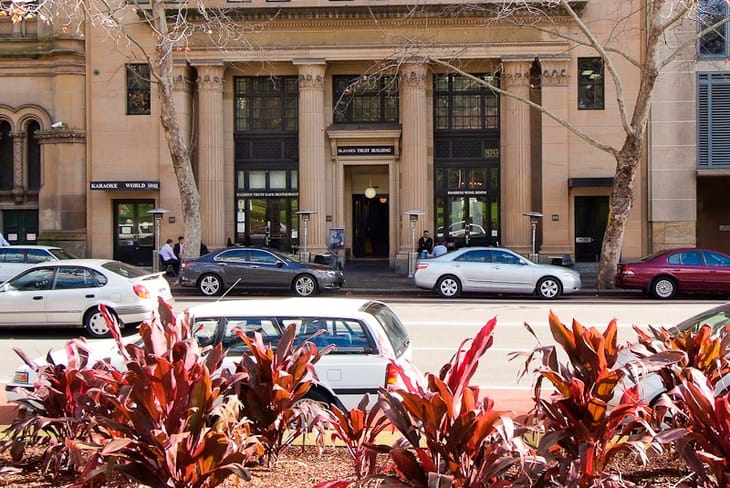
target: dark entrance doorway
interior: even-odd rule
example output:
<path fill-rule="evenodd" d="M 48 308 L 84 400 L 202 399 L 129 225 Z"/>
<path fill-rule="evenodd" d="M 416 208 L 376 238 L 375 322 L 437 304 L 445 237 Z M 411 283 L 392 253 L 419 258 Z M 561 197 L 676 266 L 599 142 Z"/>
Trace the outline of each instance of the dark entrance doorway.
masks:
<path fill-rule="evenodd" d="M 389 195 L 377 195 L 371 199 L 367 198 L 363 195 L 353 195 L 353 237 L 352 258 L 387 258 L 389 254 Z"/>
<path fill-rule="evenodd" d="M 609 196 L 577 196 L 575 199 L 575 256 L 576 262 L 599 262 L 602 244 L 607 222 L 609 209 Z"/>
<path fill-rule="evenodd" d="M 154 200 L 114 200 L 114 259 L 137 266 L 152 266 L 152 258 L 155 240 L 153 215 L 148 212 L 154 208 Z M 160 236 L 160 240 L 165 240 L 166 236 Z"/>
<path fill-rule="evenodd" d="M 11 245 L 20 244 L 36 244 L 38 233 L 38 210 L 17 210 L 7 211 L 3 212 L 4 227 L 3 232 L 6 239 Z"/>

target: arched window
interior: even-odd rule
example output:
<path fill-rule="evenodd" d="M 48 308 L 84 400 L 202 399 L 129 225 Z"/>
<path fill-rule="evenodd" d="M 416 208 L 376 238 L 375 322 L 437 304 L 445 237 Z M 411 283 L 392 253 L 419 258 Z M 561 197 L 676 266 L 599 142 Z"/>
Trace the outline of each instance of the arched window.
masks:
<path fill-rule="evenodd" d="M 29 191 L 39 191 L 41 183 L 41 153 L 39 141 L 34 134 L 40 129 L 39 122 L 32 121 L 27 124 L 26 131 L 27 155 L 27 183 Z"/>
<path fill-rule="evenodd" d="M 0 190 L 8 191 L 13 189 L 13 140 L 10 135 L 11 127 L 7 121 L 0 120 Z"/>

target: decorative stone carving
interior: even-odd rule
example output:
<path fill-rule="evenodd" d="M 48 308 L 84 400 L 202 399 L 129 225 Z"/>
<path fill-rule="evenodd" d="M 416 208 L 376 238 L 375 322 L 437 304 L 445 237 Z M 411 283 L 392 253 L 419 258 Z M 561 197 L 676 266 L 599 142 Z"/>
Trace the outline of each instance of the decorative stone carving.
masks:
<path fill-rule="evenodd" d="M 515 60 L 508 60 L 504 59 L 502 62 L 502 79 L 506 86 L 529 86 L 530 80 L 530 71 L 532 64 L 532 60 L 521 59 Z"/>
<path fill-rule="evenodd" d="M 197 82 L 199 90 L 211 90 L 222 91 L 223 82 L 224 66 L 217 65 L 215 66 L 198 66 L 196 67 L 198 75 Z"/>
<path fill-rule="evenodd" d="M 407 63 L 402 67 L 400 75 L 400 85 L 405 88 L 425 88 L 427 76 L 427 65 L 420 63 Z"/>
<path fill-rule="evenodd" d="M 324 79 L 323 75 L 319 74 L 306 73 L 301 73 L 298 78 L 299 88 L 304 89 L 324 89 Z"/>
<path fill-rule="evenodd" d="M 567 86 L 569 77 L 568 72 L 570 59 L 540 58 L 541 72 L 541 81 L 544 86 Z"/>

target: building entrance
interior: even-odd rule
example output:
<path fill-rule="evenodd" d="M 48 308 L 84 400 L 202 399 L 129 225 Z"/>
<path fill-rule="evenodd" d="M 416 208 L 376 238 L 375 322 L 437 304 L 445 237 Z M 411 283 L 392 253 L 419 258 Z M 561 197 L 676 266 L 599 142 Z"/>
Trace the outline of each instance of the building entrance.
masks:
<path fill-rule="evenodd" d="M 114 259 L 137 266 L 152 266 L 153 249 L 155 245 L 154 222 L 153 215 L 148 212 L 154 208 L 154 200 L 114 200 Z M 165 240 L 165 236 L 160 236 L 160 240 Z"/>
<path fill-rule="evenodd" d="M 364 195 L 356 194 L 353 198 L 352 206 L 353 210 L 353 235 L 352 258 L 387 258 L 389 254 L 389 194 L 379 194 L 372 198 L 368 198 Z"/>
<path fill-rule="evenodd" d="M 609 196 L 577 196 L 575 199 L 575 258 L 576 262 L 599 262 L 603 238 L 605 231 L 608 217 L 609 205 Z"/>
<path fill-rule="evenodd" d="M 38 210 L 7 210 L 3 212 L 3 220 L 4 226 L 3 233 L 7 241 L 11 244 L 36 244 L 38 233 Z"/>

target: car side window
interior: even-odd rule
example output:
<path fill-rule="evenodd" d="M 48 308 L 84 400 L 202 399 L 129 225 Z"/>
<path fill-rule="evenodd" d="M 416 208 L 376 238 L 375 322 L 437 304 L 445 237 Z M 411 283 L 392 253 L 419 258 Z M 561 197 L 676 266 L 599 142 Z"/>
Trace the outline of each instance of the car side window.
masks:
<path fill-rule="evenodd" d="M 248 260 L 249 251 L 246 249 L 232 249 L 218 255 L 215 259 L 216 261 L 233 262 L 243 262 Z"/>
<path fill-rule="evenodd" d="M 709 266 L 730 266 L 730 257 L 725 255 L 714 252 L 707 252 L 707 250 L 704 254 L 706 264 Z"/>
<path fill-rule="evenodd" d="M 199 346 L 204 347 L 213 345 L 215 342 L 216 334 L 218 327 L 218 319 L 203 319 L 201 320 L 195 320 L 193 327 L 193 334 Z"/>
<path fill-rule="evenodd" d="M 51 255 L 46 252 L 46 251 L 38 249 L 27 249 L 27 262 L 30 264 L 35 264 L 45 262 L 53 260 L 52 259 Z"/>
<path fill-rule="evenodd" d="M 250 257 L 249 259 L 251 262 L 265 264 L 275 264 L 277 261 L 276 257 L 267 252 L 255 250 L 250 250 Z"/>
<path fill-rule="evenodd" d="M 73 289 L 90 288 L 95 286 L 95 283 L 92 277 L 85 268 L 79 267 L 59 267 L 56 276 L 54 289 Z"/>
<path fill-rule="evenodd" d="M 9 282 L 8 286 L 8 290 L 27 291 L 50 290 L 53 283 L 54 269 L 52 268 L 42 268 L 32 270 L 24 274 Z"/>
<path fill-rule="evenodd" d="M 92 275 L 93 276 L 97 286 L 101 287 L 107 284 L 108 282 L 108 278 L 102 273 L 98 271 L 89 269 L 89 271 Z"/>
<path fill-rule="evenodd" d="M 678 264 L 670 260 L 675 257 L 679 257 L 679 264 L 680 264 L 691 266 L 698 266 L 702 264 L 700 252 L 696 251 L 689 251 L 685 252 L 682 252 L 670 257 L 667 261 L 671 264 Z"/>
<path fill-rule="evenodd" d="M 464 253 L 454 259 L 454 261 L 465 262 L 476 262 L 480 263 L 489 262 L 488 256 L 488 252 L 485 250 L 472 250 Z"/>
<path fill-rule="evenodd" d="M 519 258 L 512 254 L 504 251 L 498 250 L 491 251 L 492 262 L 500 264 L 519 264 Z"/>
<path fill-rule="evenodd" d="M 247 337 L 253 337 L 257 331 L 262 337 L 264 344 L 269 346 L 273 349 L 275 349 L 280 336 L 279 329 L 274 319 L 268 318 L 247 318 L 229 318 L 225 320 L 224 327 L 224 331 L 222 339 L 223 347 L 236 354 L 241 354 L 245 348 L 245 345 L 238 336 L 237 331 L 244 333 Z"/>
<path fill-rule="evenodd" d="M 5 262 L 10 263 L 25 263 L 25 254 L 24 250 L 20 249 L 7 249 L 5 253 Z"/>
<path fill-rule="evenodd" d="M 312 341 L 319 350 L 332 344 L 336 348 L 329 354 L 344 353 L 361 353 L 371 352 L 370 343 L 368 336 L 361 323 L 356 320 L 342 319 L 303 318 L 305 319 L 290 319 L 284 320 L 285 327 L 294 322 L 297 328 L 294 345 L 298 346 L 307 341 Z M 319 330 L 323 331 L 315 337 L 314 336 Z"/>

